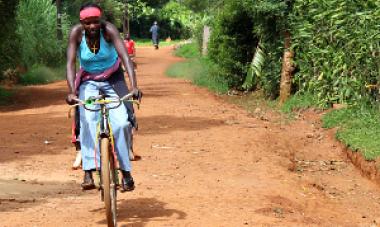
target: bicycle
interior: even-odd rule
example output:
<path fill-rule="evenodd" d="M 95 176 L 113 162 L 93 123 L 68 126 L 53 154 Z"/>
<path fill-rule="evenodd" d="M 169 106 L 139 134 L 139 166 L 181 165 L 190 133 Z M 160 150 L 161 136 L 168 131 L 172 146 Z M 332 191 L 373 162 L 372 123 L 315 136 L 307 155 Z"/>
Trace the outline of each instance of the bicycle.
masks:
<path fill-rule="evenodd" d="M 102 94 L 90 98 L 86 100 L 75 99 L 78 104 L 71 105 L 71 109 L 77 106 L 83 106 L 85 110 L 95 112 L 100 110 L 101 116 L 98 126 L 97 140 L 99 138 L 100 148 L 100 180 L 99 189 L 101 192 L 101 200 L 105 203 L 107 223 L 109 227 L 114 227 L 117 223 L 117 206 L 116 202 L 117 192 L 117 188 L 119 185 L 119 180 L 117 172 L 116 163 L 117 161 L 116 156 L 112 148 L 113 144 L 113 136 L 108 117 L 108 111 L 111 109 L 115 109 L 122 105 L 125 100 L 137 104 L 139 107 L 139 101 L 130 99 L 134 95 L 130 93 L 121 98 L 117 97 L 112 97 Z M 87 107 L 90 106 L 99 106 L 98 108 L 94 109 Z M 111 107 L 109 104 L 117 104 Z M 70 118 L 70 111 L 69 116 Z"/>

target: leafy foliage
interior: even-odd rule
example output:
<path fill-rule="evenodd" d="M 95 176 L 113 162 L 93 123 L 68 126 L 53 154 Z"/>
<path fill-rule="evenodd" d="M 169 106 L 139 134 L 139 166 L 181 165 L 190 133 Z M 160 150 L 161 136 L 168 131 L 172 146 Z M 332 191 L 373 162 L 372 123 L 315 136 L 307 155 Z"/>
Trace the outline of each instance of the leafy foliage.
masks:
<path fill-rule="evenodd" d="M 320 104 L 343 103 L 357 103 L 370 95 L 364 86 L 368 84 L 379 84 L 378 78 L 380 71 L 380 61 L 379 57 L 380 45 L 379 23 L 380 19 L 380 2 L 375 0 L 360 1 L 331 0 L 327 1 L 312 0 L 306 1 L 297 0 L 294 4 L 294 9 L 290 17 L 291 30 L 293 42 L 293 48 L 296 54 L 295 62 L 298 68 L 294 81 L 301 92 L 310 92 L 316 95 Z"/>
<path fill-rule="evenodd" d="M 20 84 L 24 85 L 44 84 L 53 82 L 57 80 L 61 80 L 65 78 L 65 67 L 61 67 L 63 66 L 53 68 L 40 65 L 34 65 L 33 67 L 29 69 L 27 73 L 21 75 L 20 80 Z"/>
<path fill-rule="evenodd" d="M 222 71 L 221 75 L 228 80 L 231 88 L 244 89 L 248 90 L 261 87 L 268 96 L 276 97 L 278 93 L 279 80 L 281 64 L 282 44 L 282 39 L 281 32 L 285 25 L 284 19 L 287 10 L 287 6 L 284 1 L 273 1 L 232 0 L 226 1 L 216 17 L 215 21 L 212 25 L 212 33 L 209 53 L 212 60 L 218 64 Z"/>
<path fill-rule="evenodd" d="M 35 64 L 39 64 L 56 65 L 60 63 L 64 56 L 64 49 L 62 43 L 59 42 L 56 37 L 56 9 L 55 5 L 52 5 L 50 0 L 43 0 L 37 1 L 29 0 L 25 0 L 20 2 L 17 8 L 17 16 L 16 14 L 17 27 L 16 32 L 20 41 L 20 46 L 21 60 L 23 64 L 30 67 Z"/>
<path fill-rule="evenodd" d="M 317 107 L 317 103 L 318 104 L 315 96 L 311 94 L 305 93 L 301 95 L 302 94 L 298 93 L 290 97 L 281 107 L 281 111 L 288 114 L 291 114 L 293 111 L 302 110 L 313 107 Z"/>
<path fill-rule="evenodd" d="M 18 38 L 15 32 L 15 28 L 16 24 L 15 17 L 16 7 L 19 1 L 0 1 L 0 24 L 2 24 L 2 31 L 0 34 L 0 81 L 2 78 L 2 74 L 6 69 L 11 68 L 15 68 L 19 60 L 18 54 L 19 50 L 18 46 L 19 42 Z"/>
<path fill-rule="evenodd" d="M 175 27 L 177 23 L 178 24 L 180 25 L 181 32 L 184 34 L 189 34 L 191 28 L 193 24 L 193 21 L 196 16 L 193 12 L 184 6 L 175 1 L 170 1 L 161 9 L 160 14 L 160 18 L 169 21 L 171 27 Z"/>
<path fill-rule="evenodd" d="M 104 16 L 106 20 L 110 21 L 116 25 L 117 27 L 122 28 L 124 10 L 125 8 L 125 1 L 123 0 L 101 0 L 103 1 L 98 1 L 99 3 L 98 4 L 102 7 Z M 78 23 L 79 23 L 79 11 L 81 6 L 85 3 L 90 2 L 87 0 L 72 0 L 70 1 L 63 1 L 64 11 L 68 15 L 69 19 L 71 25 Z M 141 1 L 139 0 L 133 0 L 133 4 L 137 5 L 141 3 Z M 128 4 L 131 5 L 132 3 Z"/>
<path fill-rule="evenodd" d="M 264 65 L 265 61 L 265 54 L 262 47 L 260 46 L 260 42 L 259 42 L 256 48 L 256 50 L 250 66 L 248 70 L 247 75 L 243 84 L 242 87 L 247 90 L 252 88 L 253 86 L 257 84 L 257 83 L 256 79 L 260 79 L 262 76 L 262 69 Z"/>
<path fill-rule="evenodd" d="M 170 37 L 173 39 L 184 38 L 188 38 L 193 25 L 197 15 L 192 12 L 188 8 L 174 0 L 164 2 L 163 0 L 158 4 L 153 4 L 160 8 L 151 8 L 150 6 L 151 4 L 147 4 L 143 6 L 137 6 L 133 5 L 130 7 L 130 11 L 133 12 L 140 8 L 139 15 L 132 15 L 131 22 L 131 34 L 140 38 L 146 38 L 151 36 L 149 30 L 154 21 L 157 21 L 160 28 L 160 36 L 165 38 Z"/>
<path fill-rule="evenodd" d="M 223 12 L 216 16 L 215 22 L 212 26 L 212 32 L 209 45 L 209 58 L 220 67 L 221 74 L 228 82 L 230 87 L 237 88 L 241 86 L 245 80 L 247 72 L 247 65 L 251 62 L 253 55 L 255 46 L 257 46 L 258 41 L 258 37 L 251 32 L 254 25 L 254 19 L 251 13 L 242 7 L 241 1 L 230 1 L 223 7 Z"/>

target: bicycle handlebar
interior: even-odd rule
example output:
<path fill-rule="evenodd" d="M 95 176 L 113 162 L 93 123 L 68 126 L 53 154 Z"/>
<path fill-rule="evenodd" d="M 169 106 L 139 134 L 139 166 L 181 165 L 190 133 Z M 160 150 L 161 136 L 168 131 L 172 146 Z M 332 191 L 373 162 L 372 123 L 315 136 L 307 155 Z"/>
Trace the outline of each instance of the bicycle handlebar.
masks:
<path fill-rule="evenodd" d="M 140 103 L 138 100 L 130 99 L 134 96 L 133 95 L 132 93 L 129 93 L 121 98 L 117 96 L 110 96 L 102 94 L 97 96 L 93 96 L 85 100 L 78 99 L 74 99 L 77 103 L 73 105 L 70 105 L 70 110 L 75 107 L 78 106 L 83 106 L 86 110 L 91 111 L 98 111 L 101 109 L 99 108 L 95 109 L 91 109 L 86 106 L 91 105 L 103 105 L 115 103 L 119 103 L 115 106 L 111 107 L 107 107 L 107 109 L 115 109 L 119 107 L 122 103 L 125 100 L 136 104 L 139 108 Z M 69 119 L 71 116 L 71 111 L 69 111 Z"/>

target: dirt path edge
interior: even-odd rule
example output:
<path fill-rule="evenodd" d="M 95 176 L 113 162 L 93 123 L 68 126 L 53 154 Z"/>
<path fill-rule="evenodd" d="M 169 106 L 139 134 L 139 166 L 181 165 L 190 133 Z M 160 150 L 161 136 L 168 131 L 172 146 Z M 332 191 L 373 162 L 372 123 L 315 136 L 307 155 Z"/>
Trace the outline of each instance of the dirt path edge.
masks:
<path fill-rule="evenodd" d="M 362 153 L 359 151 L 354 151 L 342 142 L 338 140 L 337 140 L 342 150 L 346 156 L 348 160 L 350 160 L 356 168 L 358 168 L 362 175 L 373 181 L 378 185 L 380 186 L 380 172 L 379 168 L 380 164 L 378 159 L 376 160 L 366 160 Z"/>

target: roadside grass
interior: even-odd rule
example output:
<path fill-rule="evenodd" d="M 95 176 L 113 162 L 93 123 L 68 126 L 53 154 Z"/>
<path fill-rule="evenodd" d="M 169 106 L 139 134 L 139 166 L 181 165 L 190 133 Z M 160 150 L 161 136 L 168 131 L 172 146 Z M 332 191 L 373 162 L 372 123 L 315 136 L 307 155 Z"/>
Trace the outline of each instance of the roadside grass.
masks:
<path fill-rule="evenodd" d="M 313 107 L 317 107 L 317 101 L 313 95 L 309 94 L 296 94 L 292 96 L 281 106 L 280 111 L 288 115 L 293 115 L 291 114 L 295 112 L 294 111 L 304 110 Z"/>
<path fill-rule="evenodd" d="M 224 99 L 231 103 L 232 103 L 244 109 L 249 113 L 257 116 L 260 115 L 265 115 L 268 111 L 272 111 L 276 113 L 279 113 L 278 102 L 277 100 L 270 100 L 264 95 L 262 91 L 255 91 L 242 95 L 238 95 L 228 96 L 224 97 Z"/>
<path fill-rule="evenodd" d="M 175 55 L 187 58 L 187 60 L 183 62 L 176 63 L 169 67 L 166 73 L 169 77 L 184 78 L 191 81 L 196 85 L 208 88 L 210 90 L 220 94 L 226 93 L 228 91 L 228 87 L 226 82 L 218 77 L 217 70 L 216 66 L 206 58 L 202 58 L 199 54 L 197 48 L 195 44 L 184 44 L 179 48 L 175 51 Z"/>
<path fill-rule="evenodd" d="M 185 44 L 176 49 L 174 53 L 176 56 L 186 58 L 199 58 L 201 57 L 197 47 L 196 44 L 192 43 L 188 44 Z"/>
<path fill-rule="evenodd" d="M 23 85 L 30 85 L 45 84 L 53 82 L 58 80 L 62 80 L 65 79 L 65 68 L 64 66 L 53 68 L 45 66 L 34 66 L 27 72 L 19 76 L 18 81 L 19 79 L 18 84 Z M 11 104 L 11 98 L 14 92 L 13 89 L 9 89 L 9 90 L 2 87 L 0 87 L 0 105 L 6 105 Z"/>
<path fill-rule="evenodd" d="M 368 106 L 350 106 L 343 109 L 331 110 L 323 115 L 322 119 L 322 126 L 325 128 L 337 128 L 336 138 L 350 148 L 351 150 L 361 152 L 366 160 L 373 160 L 380 156 L 380 111 L 374 107 Z M 167 75 L 171 77 L 178 77 L 190 80 L 195 84 L 206 87 L 215 92 L 224 94 L 228 92 L 228 87 L 225 82 L 218 80 L 217 67 L 208 60 L 200 56 L 194 44 L 186 44 L 175 51 L 175 55 L 187 58 L 185 62 L 176 63 L 167 70 Z M 311 94 L 296 94 L 291 97 L 280 107 L 278 107 L 278 100 L 268 100 L 261 92 L 253 92 L 245 95 L 237 96 L 224 96 L 227 101 L 238 105 L 245 109 L 250 113 L 263 112 L 270 110 L 283 113 L 287 119 L 292 118 L 297 111 L 301 111 L 310 108 L 321 109 L 323 110 L 327 108 L 319 106 L 316 97 Z"/>
<path fill-rule="evenodd" d="M 12 92 L 3 88 L 0 87 L 0 105 L 6 105 L 10 103 L 10 99 L 12 95 Z"/>
<path fill-rule="evenodd" d="M 337 128 L 336 138 L 352 150 L 362 153 L 366 160 L 373 160 L 380 156 L 380 112 L 374 107 L 366 105 L 360 106 L 351 106 L 341 109 L 333 109 L 323 115 L 322 120 L 322 127 L 327 128 Z M 317 99 L 311 94 L 297 94 L 288 99 L 281 108 L 281 112 L 285 113 L 288 116 L 293 117 L 295 112 L 310 108 L 327 109 L 318 105 Z"/>
<path fill-rule="evenodd" d="M 65 79 L 65 68 L 66 67 L 62 66 L 56 68 L 52 68 L 45 66 L 33 66 L 29 71 L 24 74 L 23 73 L 20 77 L 20 84 L 25 85 L 26 85 L 47 84 L 58 80 L 62 80 Z"/>
<path fill-rule="evenodd" d="M 328 128 L 332 128 L 337 127 L 338 129 L 335 137 L 342 142 L 352 150 L 361 152 L 366 160 L 373 160 L 380 156 L 380 112 L 373 107 L 363 106 L 353 106 L 342 109 L 333 110 L 325 114 L 322 119 L 323 127 Z"/>
<path fill-rule="evenodd" d="M 135 41 L 136 47 L 142 47 L 149 46 L 153 46 L 152 41 L 151 39 L 132 39 Z M 162 47 L 167 46 L 178 44 L 179 43 L 183 41 L 181 40 L 172 40 L 169 42 L 168 42 L 164 40 L 160 40 L 159 45 L 160 46 Z"/>

